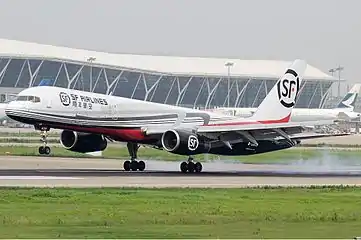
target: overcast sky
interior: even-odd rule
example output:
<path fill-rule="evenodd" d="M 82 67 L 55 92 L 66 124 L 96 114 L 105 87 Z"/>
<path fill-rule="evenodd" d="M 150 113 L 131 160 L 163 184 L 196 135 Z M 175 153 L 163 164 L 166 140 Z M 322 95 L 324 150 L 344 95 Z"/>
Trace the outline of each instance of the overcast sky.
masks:
<path fill-rule="evenodd" d="M 361 82 L 361 46 L 361 0 L 187 0 L 37 0 L 1 0 L 0 17 L 0 37 L 5 38 L 111 52 L 190 56 L 231 57 L 245 59 L 263 59 L 292 60 L 296 58 L 303 58 L 310 64 L 326 72 L 339 64 L 346 67 L 341 76 L 351 83 Z"/>

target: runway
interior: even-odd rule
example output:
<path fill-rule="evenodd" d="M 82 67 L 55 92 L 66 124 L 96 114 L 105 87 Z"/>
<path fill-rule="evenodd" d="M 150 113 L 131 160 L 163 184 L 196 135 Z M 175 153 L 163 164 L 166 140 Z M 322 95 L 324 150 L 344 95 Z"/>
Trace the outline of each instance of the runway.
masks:
<path fill-rule="evenodd" d="M 141 172 L 127 172 L 120 170 L 123 162 L 118 160 L 78 158 L 26 157 L 5 156 L 0 158 L 0 186 L 52 187 L 168 187 L 192 187 L 225 188 L 264 186 L 299 186 L 322 185 L 352 185 L 357 186 L 361 185 L 361 166 L 339 166 L 335 169 L 329 168 L 291 165 L 243 164 L 231 162 L 214 162 L 204 163 L 204 171 L 199 174 L 183 174 L 179 172 L 179 162 L 169 162 L 147 161 L 147 171 Z"/>

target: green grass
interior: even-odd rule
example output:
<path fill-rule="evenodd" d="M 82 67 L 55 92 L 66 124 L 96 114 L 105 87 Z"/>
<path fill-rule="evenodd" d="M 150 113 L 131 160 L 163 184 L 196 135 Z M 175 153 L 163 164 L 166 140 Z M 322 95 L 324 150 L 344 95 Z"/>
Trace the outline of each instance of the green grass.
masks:
<path fill-rule="evenodd" d="M 300 188 L 256 189 L 5 189 L 0 189 L 0 229 L 2 238 L 186 238 L 344 238 L 351 238 L 360 234 L 361 224 L 361 188 L 355 188 L 329 187 L 325 188 L 304 189 Z"/>
<path fill-rule="evenodd" d="M 317 149 L 293 148 L 289 149 L 251 156 L 221 156 L 205 154 L 197 155 L 196 158 L 199 161 L 209 161 L 221 159 L 224 160 L 234 160 L 247 163 L 278 163 L 291 160 L 289 159 L 298 160 L 306 160 L 318 157 L 322 158 L 326 154 L 338 157 L 345 160 L 350 159 L 361 158 L 361 149 L 354 150 L 340 149 Z M 150 148 L 140 147 L 138 154 L 139 159 L 150 160 L 181 161 L 187 158 L 186 156 L 182 156 L 163 151 Z M 29 146 L 0 146 L 0 155 L 32 156 L 39 156 L 37 147 Z M 128 159 L 129 157 L 128 152 L 126 147 L 108 147 L 103 153 L 103 158 L 109 158 Z M 50 156 L 61 157 L 72 157 L 76 158 L 91 157 L 90 155 L 72 152 L 60 147 L 52 147 L 52 152 Z"/>

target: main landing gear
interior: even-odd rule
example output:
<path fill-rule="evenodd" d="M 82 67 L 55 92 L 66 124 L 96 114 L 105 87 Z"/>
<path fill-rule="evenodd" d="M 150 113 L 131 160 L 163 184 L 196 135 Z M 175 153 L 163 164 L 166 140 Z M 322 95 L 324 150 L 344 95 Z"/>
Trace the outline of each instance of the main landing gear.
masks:
<path fill-rule="evenodd" d="M 49 155 L 51 152 L 51 150 L 49 146 L 47 146 L 47 141 L 48 131 L 51 130 L 47 127 L 40 127 L 41 133 L 41 137 L 40 141 L 43 142 L 43 146 L 40 146 L 39 149 L 39 154 L 42 155 Z"/>
<path fill-rule="evenodd" d="M 203 167 L 201 163 L 199 162 L 194 163 L 192 157 L 189 157 L 187 162 L 182 162 L 180 165 L 181 172 L 185 173 L 190 172 L 188 173 L 192 173 L 194 172 L 199 173 L 201 172 Z"/>
<path fill-rule="evenodd" d="M 124 162 L 123 167 L 125 171 L 135 171 L 139 170 L 140 171 L 144 171 L 146 166 L 144 161 L 137 161 L 137 153 L 140 146 L 136 143 L 132 143 L 128 142 L 127 145 L 128 151 L 131 158 L 131 161 L 128 160 Z"/>

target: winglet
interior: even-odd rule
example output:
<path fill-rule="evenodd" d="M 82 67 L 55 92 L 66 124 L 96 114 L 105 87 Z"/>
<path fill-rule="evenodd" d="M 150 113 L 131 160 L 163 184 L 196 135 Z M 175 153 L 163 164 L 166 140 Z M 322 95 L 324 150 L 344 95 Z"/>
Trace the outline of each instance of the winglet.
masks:
<path fill-rule="evenodd" d="M 355 84 L 350 90 L 339 103 L 336 108 L 337 109 L 341 109 L 339 108 L 346 109 L 344 108 L 351 110 L 349 111 L 353 111 L 355 106 L 356 101 L 361 87 L 361 84 Z"/>
<path fill-rule="evenodd" d="M 292 110 L 295 104 L 300 88 L 303 76 L 307 66 L 307 63 L 303 60 L 299 60 L 297 59 L 288 67 L 284 74 L 277 82 L 274 86 L 269 93 L 261 103 L 253 115 L 250 119 L 264 123 L 275 123 L 288 122 L 290 118 Z"/>

